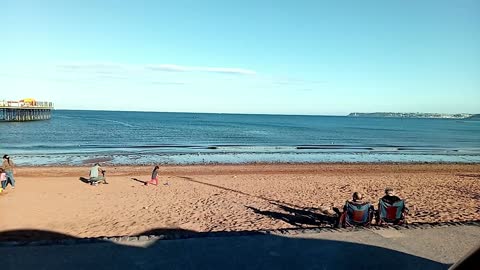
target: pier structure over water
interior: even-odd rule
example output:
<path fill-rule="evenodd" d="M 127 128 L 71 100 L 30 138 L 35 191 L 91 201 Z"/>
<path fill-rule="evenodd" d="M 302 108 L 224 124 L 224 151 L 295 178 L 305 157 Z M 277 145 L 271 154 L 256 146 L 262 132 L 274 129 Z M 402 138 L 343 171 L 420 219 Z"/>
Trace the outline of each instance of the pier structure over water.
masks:
<path fill-rule="evenodd" d="M 41 101 L 37 101 L 34 99 L 29 98 L 18 101 L 10 101 L 0 100 L 0 121 L 17 121 L 19 122 L 24 121 L 47 120 L 51 118 L 51 113 L 54 107 L 52 102 Z"/>

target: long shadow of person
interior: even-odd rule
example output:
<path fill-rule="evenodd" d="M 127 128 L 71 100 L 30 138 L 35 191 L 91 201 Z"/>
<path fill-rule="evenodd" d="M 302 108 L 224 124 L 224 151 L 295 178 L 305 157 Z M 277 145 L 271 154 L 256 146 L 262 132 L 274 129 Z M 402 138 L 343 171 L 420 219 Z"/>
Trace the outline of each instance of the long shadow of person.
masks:
<path fill-rule="evenodd" d="M 84 183 L 89 184 L 90 184 L 90 180 L 87 178 L 83 177 L 79 177 L 79 180 Z"/>
<path fill-rule="evenodd" d="M 255 213 L 261 215 L 268 216 L 268 217 L 281 220 L 297 227 L 314 226 L 332 227 L 335 226 L 337 217 L 333 216 L 324 215 L 314 211 L 312 211 L 316 209 L 307 209 L 295 208 L 277 203 L 270 203 L 276 206 L 284 212 L 269 211 L 265 211 L 249 206 L 245 206 L 246 208 L 251 210 Z"/>
<path fill-rule="evenodd" d="M 261 210 L 253 207 L 247 206 L 245 206 L 246 208 L 251 210 L 256 214 L 267 216 L 271 218 L 281 220 L 285 222 L 294 226 L 300 227 L 304 227 L 306 225 L 314 226 L 318 226 L 322 225 L 322 222 L 308 216 L 302 215 L 297 215 L 285 213 L 266 210 Z"/>

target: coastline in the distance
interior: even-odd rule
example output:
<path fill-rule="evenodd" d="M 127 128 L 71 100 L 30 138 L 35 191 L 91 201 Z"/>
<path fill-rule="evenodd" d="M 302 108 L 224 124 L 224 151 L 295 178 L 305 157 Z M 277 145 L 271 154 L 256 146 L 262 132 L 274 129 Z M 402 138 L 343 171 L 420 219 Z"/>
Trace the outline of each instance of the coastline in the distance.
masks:
<path fill-rule="evenodd" d="M 373 117 L 396 118 L 422 118 L 437 119 L 435 118 L 444 119 L 470 119 L 474 120 L 476 119 L 480 119 L 480 114 L 474 114 L 460 113 L 456 114 L 434 113 L 411 113 L 389 112 L 383 112 L 365 113 L 353 112 L 348 115 L 348 117 Z"/>

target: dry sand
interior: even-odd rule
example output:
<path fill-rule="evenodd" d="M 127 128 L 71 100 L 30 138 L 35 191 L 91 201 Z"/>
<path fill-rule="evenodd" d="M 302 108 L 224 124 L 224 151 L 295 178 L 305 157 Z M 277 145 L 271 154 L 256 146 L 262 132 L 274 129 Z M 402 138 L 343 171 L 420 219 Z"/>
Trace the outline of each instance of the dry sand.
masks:
<path fill-rule="evenodd" d="M 88 175 L 89 167 L 31 167 L 17 168 L 16 175 L 17 187 L 0 195 L 0 231 L 23 229 L 33 229 L 53 231 L 83 237 L 133 235 L 149 230 L 163 228 L 178 228 L 196 231 L 233 231 L 305 227 L 323 225 L 322 219 L 328 220 L 332 207 L 341 207 L 354 191 L 360 191 L 374 203 L 381 197 L 386 186 L 393 187 L 399 196 L 405 198 L 410 209 L 409 222 L 465 221 L 480 219 L 480 165 L 434 164 L 322 164 L 294 165 L 277 164 L 273 165 L 213 165 L 191 166 L 162 166 L 159 186 L 146 186 L 131 177 L 148 180 L 152 167 L 106 167 L 109 185 L 91 186 L 79 181 L 79 177 Z M 162 185 L 166 180 L 170 185 Z"/>

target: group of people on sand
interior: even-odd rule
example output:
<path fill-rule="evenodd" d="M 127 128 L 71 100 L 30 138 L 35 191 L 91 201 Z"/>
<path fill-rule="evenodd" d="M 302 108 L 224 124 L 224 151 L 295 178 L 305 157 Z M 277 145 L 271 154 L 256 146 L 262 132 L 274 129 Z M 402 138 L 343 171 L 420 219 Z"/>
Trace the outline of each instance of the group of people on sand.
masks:
<path fill-rule="evenodd" d="M 12 160 L 10 159 L 9 155 L 4 155 L 3 158 L 2 165 L 0 168 L 0 193 L 4 191 L 7 187 L 9 183 L 10 184 L 12 189 L 16 188 L 15 187 L 14 170 L 14 164 Z"/>
<path fill-rule="evenodd" d="M 364 200 L 363 195 L 359 192 L 354 192 L 351 200 L 347 201 L 343 208 L 343 212 L 336 208 L 334 210 L 338 217 L 337 226 L 347 227 L 348 226 L 367 226 L 371 224 L 374 217 L 377 224 L 387 223 L 402 224 L 405 222 L 405 217 L 408 210 L 404 200 L 396 196 L 392 188 L 386 188 L 384 196 L 379 201 L 377 210 L 370 202 Z M 9 155 L 4 155 L 0 172 L 0 193 L 4 191 L 10 183 L 12 189 L 15 189 L 14 169 L 15 165 Z M 107 184 L 105 173 L 106 171 L 101 167 L 99 163 L 95 163 L 90 170 L 88 182 L 94 186 L 100 183 Z M 150 180 L 143 183 L 146 185 L 158 185 L 159 166 L 154 166 Z M 168 185 L 167 181 L 164 185 Z"/>
<path fill-rule="evenodd" d="M 15 187 L 14 170 L 14 164 L 12 160 L 9 155 L 5 154 L 3 157 L 2 165 L 0 168 L 0 193 L 2 193 L 7 187 L 10 183 L 12 189 L 16 188 Z M 99 163 L 95 163 L 93 167 L 91 167 L 89 174 L 89 179 L 90 184 L 95 185 L 100 184 L 98 183 L 108 184 L 105 176 L 106 170 L 103 169 Z M 152 172 L 151 180 L 144 183 L 147 184 L 158 185 L 158 180 L 159 166 L 155 166 Z M 167 181 L 164 185 L 168 185 Z"/>
<path fill-rule="evenodd" d="M 409 211 L 404 200 L 395 195 L 394 189 L 388 187 L 385 190 L 385 195 L 379 200 L 378 209 L 375 210 L 374 206 L 368 201 L 364 200 L 363 195 L 359 192 L 354 192 L 351 200 L 346 202 L 343 208 L 343 212 L 341 212 L 336 208 L 333 210 L 338 214 L 337 226 L 347 227 L 350 226 L 369 226 L 372 222 L 373 218 L 375 218 L 376 224 L 388 223 L 397 224 L 402 224 L 406 222 L 406 215 Z"/>
<path fill-rule="evenodd" d="M 405 201 L 397 196 L 392 188 L 385 188 L 385 194 L 379 201 L 377 211 L 370 202 L 364 200 L 363 195 L 359 192 L 354 192 L 351 200 L 347 201 L 344 206 L 342 212 L 337 208 L 333 208 L 337 215 L 336 226 L 348 227 L 349 226 L 369 226 L 372 222 L 373 218 L 375 217 L 376 224 L 380 225 L 384 223 L 401 224 L 406 223 L 406 213 L 408 213 L 408 209 L 406 206 Z M 98 162 L 93 165 L 90 170 L 89 180 L 90 184 L 95 185 L 102 183 L 107 184 L 104 171 Z M 152 172 L 150 181 L 141 181 L 146 185 L 158 185 L 159 166 L 155 166 Z M 164 185 L 168 185 L 167 181 Z"/>
<path fill-rule="evenodd" d="M 106 172 L 101 166 L 99 163 L 95 163 L 93 167 L 91 167 L 89 175 L 89 180 L 90 184 L 94 185 L 98 185 L 99 183 L 108 184 L 106 180 L 105 174 Z M 145 185 L 151 184 L 157 186 L 158 182 L 159 166 L 155 166 L 152 172 L 150 180 L 145 182 Z M 164 185 L 168 185 L 167 181 Z"/>

